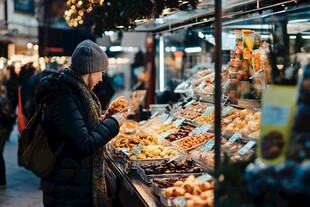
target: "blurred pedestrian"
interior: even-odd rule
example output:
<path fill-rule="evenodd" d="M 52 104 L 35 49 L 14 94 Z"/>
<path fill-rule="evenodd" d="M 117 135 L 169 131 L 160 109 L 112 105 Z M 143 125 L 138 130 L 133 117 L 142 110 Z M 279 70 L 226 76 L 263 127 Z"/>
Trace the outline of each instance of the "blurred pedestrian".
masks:
<path fill-rule="evenodd" d="M 50 75 L 41 79 L 36 89 L 35 97 L 37 102 L 41 104 L 46 104 L 44 119 L 42 123 L 48 138 L 50 146 L 53 150 L 58 149 L 62 142 L 64 146 L 56 160 L 54 168 L 50 175 L 43 179 L 42 184 L 44 206 L 52 207 L 63 206 L 73 206 L 77 207 L 82 206 L 108 206 L 107 199 L 103 165 L 103 146 L 118 134 L 120 125 L 122 125 L 125 119 L 123 113 L 119 113 L 103 120 L 102 116 L 101 107 L 98 97 L 92 91 L 95 85 L 102 81 L 102 74 L 107 70 L 108 64 L 108 58 L 102 49 L 95 43 L 89 40 L 85 40 L 77 46 L 72 55 L 72 63 L 70 68 L 61 69 L 59 75 Z M 43 100 L 49 100 L 43 103 Z"/>
<path fill-rule="evenodd" d="M 97 96 L 98 97 L 101 104 L 101 106 L 103 110 L 107 110 L 108 107 L 111 99 L 113 96 L 115 92 L 111 79 L 108 75 L 107 73 L 104 73 L 102 78 L 103 80 L 94 87 L 93 91 Z"/>
<path fill-rule="evenodd" d="M 14 65 L 9 65 L 7 68 L 8 72 L 9 70 L 9 75 L 7 80 L 4 83 L 7 93 L 6 95 L 10 102 L 14 113 L 15 113 L 18 101 L 18 89 L 20 84 L 19 83 L 19 78 L 17 73 L 16 73 Z M 10 130 L 9 128 L 9 134 L 11 133 L 13 129 L 13 124 Z M 15 118 L 14 123 L 16 120 L 16 118 Z M 9 135 L 8 136 L 9 138 Z"/>
<path fill-rule="evenodd" d="M 6 176 L 5 163 L 3 155 L 4 147 L 10 133 L 10 131 L 15 121 L 16 116 L 14 112 L 10 102 L 8 98 L 5 96 L 4 87 L 3 85 L 0 85 L 0 187 L 6 186 Z"/>

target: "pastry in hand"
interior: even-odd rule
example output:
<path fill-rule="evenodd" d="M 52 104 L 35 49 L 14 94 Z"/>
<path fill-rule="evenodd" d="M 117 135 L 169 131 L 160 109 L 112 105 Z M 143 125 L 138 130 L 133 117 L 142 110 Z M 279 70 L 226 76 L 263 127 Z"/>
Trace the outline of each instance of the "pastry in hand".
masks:
<path fill-rule="evenodd" d="M 109 117 L 121 111 L 127 107 L 128 107 L 128 102 L 125 98 L 124 96 L 121 96 L 111 102 L 105 114 L 105 117 Z"/>

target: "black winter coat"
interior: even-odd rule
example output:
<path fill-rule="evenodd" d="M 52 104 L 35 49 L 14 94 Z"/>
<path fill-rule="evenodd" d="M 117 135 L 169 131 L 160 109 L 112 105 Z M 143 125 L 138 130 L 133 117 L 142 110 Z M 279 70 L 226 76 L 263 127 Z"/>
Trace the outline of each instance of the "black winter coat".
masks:
<path fill-rule="evenodd" d="M 109 118 L 99 124 L 92 130 L 88 129 L 86 122 L 87 118 L 81 107 L 81 100 L 77 97 L 72 89 L 64 84 L 58 84 L 57 82 L 49 81 L 48 77 L 41 80 L 37 88 L 36 97 L 38 103 L 49 94 L 54 94 L 61 93 L 53 100 L 48 102 L 45 112 L 43 127 L 47 134 L 51 148 L 55 151 L 63 141 L 66 145 L 57 158 L 54 170 L 48 177 L 44 178 L 42 183 L 43 195 L 43 201 L 45 206 L 92 206 L 92 154 L 118 134 L 119 130 L 118 122 L 113 118 Z"/>

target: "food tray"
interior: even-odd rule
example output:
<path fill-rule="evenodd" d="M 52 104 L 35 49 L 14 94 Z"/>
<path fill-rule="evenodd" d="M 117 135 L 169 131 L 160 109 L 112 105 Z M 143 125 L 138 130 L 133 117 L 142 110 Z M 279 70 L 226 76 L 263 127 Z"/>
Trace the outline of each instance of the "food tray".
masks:
<path fill-rule="evenodd" d="M 162 193 L 160 193 L 160 200 L 163 205 L 167 207 L 172 207 L 173 206 L 173 202 L 172 202 L 175 197 L 168 198 Z"/>
<path fill-rule="evenodd" d="M 175 157 L 169 158 L 152 159 L 143 159 L 131 160 L 129 159 L 129 155 L 128 150 L 130 149 L 124 148 L 123 148 L 119 151 L 121 152 L 120 154 L 121 158 L 126 162 L 124 163 L 130 163 L 130 165 L 132 169 L 136 169 L 138 165 L 145 164 L 149 162 L 155 162 L 159 161 L 159 162 L 161 161 L 173 159 Z M 176 157 L 179 155 L 175 156 Z M 171 148 L 173 148 L 172 146 Z"/>
<path fill-rule="evenodd" d="M 196 177 L 201 175 L 205 172 L 193 173 L 180 173 L 162 174 L 156 174 L 146 175 L 144 169 L 139 166 L 137 166 L 137 174 L 141 177 L 143 181 L 149 185 L 153 184 L 151 183 L 152 179 L 157 178 L 165 178 L 176 177 L 182 175 L 194 175 Z M 203 169 L 204 169 L 201 165 L 200 167 Z"/>
<path fill-rule="evenodd" d="M 190 135 L 188 136 L 187 136 L 181 139 L 171 142 L 174 147 L 180 151 L 186 154 L 190 153 L 193 150 L 198 148 L 199 147 L 200 147 L 205 144 L 208 140 L 205 141 L 201 143 L 197 143 L 199 144 L 193 146 L 189 148 L 184 148 L 177 144 L 177 142 L 179 142 L 186 139 L 190 136 L 192 136 Z M 206 132 L 204 134 L 212 135 L 212 133 Z"/>

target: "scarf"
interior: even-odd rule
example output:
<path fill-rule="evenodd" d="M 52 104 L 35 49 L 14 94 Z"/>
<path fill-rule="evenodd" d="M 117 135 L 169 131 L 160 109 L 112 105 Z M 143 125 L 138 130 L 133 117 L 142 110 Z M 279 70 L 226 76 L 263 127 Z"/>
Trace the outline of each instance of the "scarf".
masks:
<path fill-rule="evenodd" d="M 100 123 L 101 111 L 101 105 L 99 100 L 95 93 L 89 89 L 87 85 L 81 77 L 73 71 L 68 68 L 61 71 L 59 78 L 61 79 L 69 85 L 73 92 L 78 98 L 81 103 L 82 107 L 82 112 L 86 118 L 86 120 L 89 129 L 93 129 Z M 103 207 L 107 206 L 108 202 L 107 195 L 105 178 L 104 155 L 103 153 L 104 149 L 104 145 L 101 148 L 92 154 L 92 186 L 93 190 L 92 194 L 93 206 L 98 207 Z"/>

